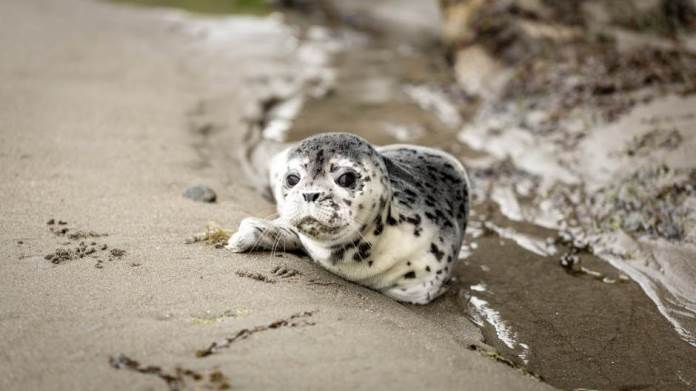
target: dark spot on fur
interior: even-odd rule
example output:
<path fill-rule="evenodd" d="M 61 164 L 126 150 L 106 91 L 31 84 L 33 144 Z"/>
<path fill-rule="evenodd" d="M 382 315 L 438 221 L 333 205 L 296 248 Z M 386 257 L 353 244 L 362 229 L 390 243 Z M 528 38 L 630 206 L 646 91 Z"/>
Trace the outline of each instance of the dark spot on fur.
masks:
<path fill-rule="evenodd" d="M 421 219 L 420 215 L 416 215 L 412 217 L 406 217 L 405 220 L 406 221 L 416 226 L 417 228 L 421 223 Z"/>
<path fill-rule="evenodd" d="M 416 273 L 413 271 L 411 271 L 407 273 L 402 276 L 407 279 L 414 279 L 416 277 Z"/>
<path fill-rule="evenodd" d="M 382 234 L 384 227 L 383 223 L 381 219 L 381 216 L 378 216 L 375 221 L 375 224 L 374 235 L 378 236 Z"/>
<path fill-rule="evenodd" d="M 439 249 L 435 243 L 431 243 L 430 252 L 434 255 L 438 262 L 441 261 L 444 255 L 444 252 L 443 252 Z"/>
<path fill-rule="evenodd" d="M 344 257 L 346 249 L 345 247 L 341 247 L 331 252 L 331 261 L 335 263 L 336 262 L 340 260 Z"/>
<path fill-rule="evenodd" d="M 359 262 L 370 257 L 371 244 L 370 243 L 364 242 L 359 245 L 357 250 L 353 257 L 355 261 Z"/>
<path fill-rule="evenodd" d="M 388 225 L 393 226 L 397 225 L 398 222 L 397 221 L 391 214 L 391 210 L 389 210 L 386 221 Z"/>

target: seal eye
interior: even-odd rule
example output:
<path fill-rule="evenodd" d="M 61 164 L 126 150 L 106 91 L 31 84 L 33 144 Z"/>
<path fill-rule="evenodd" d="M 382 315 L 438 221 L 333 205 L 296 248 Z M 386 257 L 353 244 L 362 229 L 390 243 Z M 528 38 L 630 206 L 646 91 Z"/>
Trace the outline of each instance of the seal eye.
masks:
<path fill-rule="evenodd" d="M 337 177 L 336 182 L 339 186 L 344 187 L 351 187 L 355 184 L 356 180 L 356 175 L 351 172 L 347 172 Z"/>
<path fill-rule="evenodd" d="M 291 174 L 286 177 L 286 183 L 289 187 L 293 187 L 299 183 L 300 179 L 299 175 Z"/>

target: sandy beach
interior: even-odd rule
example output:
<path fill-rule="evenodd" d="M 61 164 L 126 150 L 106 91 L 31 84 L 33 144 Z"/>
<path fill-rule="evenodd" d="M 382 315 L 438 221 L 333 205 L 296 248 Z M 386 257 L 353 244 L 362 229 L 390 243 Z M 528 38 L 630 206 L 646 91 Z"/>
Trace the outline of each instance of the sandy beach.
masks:
<path fill-rule="evenodd" d="M 229 21 L 230 28 L 239 28 L 238 42 L 224 48 L 224 57 L 204 49 L 178 13 L 153 12 L 101 2 L 74 0 L 51 2 L 30 0 L 0 2 L 0 178 L 0 390 L 166 390 L 180 383 L 191 389 L 234 389 L 527 390 L 552 388 L 532 377 L 490 358 L 479 329 L 455 308 L 456 295 L 426 307 L 406 306 L 334 276 L 297 257 L 285 254 L 236 255 L 204 244 L 185 244 L 185 239 L 212 222 L 234 228 L 243 217 L 272 215 L 274 208 L 246 183 L 233 151 L 244 135 L 243 111 L 255 93 L 245 84 L 262 70 L 283 62 L 284 30 L 271 18 L 240 17 Z M 217 191 L 217 203 L 199 203 L 181 196 L 185 188 L 202 183 Z M 223 345 L 208 357 L 195 355 L 215 342 Z"/>

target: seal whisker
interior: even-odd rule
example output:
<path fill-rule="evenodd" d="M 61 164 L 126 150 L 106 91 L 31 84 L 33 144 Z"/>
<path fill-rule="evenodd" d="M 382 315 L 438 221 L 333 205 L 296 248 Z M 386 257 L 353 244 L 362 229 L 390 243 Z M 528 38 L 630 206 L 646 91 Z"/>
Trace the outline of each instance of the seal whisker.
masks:
<path fill-rule="evenodd" d="M 276 234 L 275 238 L 275 242 L 272 248 L 272 256 L 275 257 L 276 255 L 276 253 L 277 247 L 281 240 L 281 236 L 280 234 Z"/>

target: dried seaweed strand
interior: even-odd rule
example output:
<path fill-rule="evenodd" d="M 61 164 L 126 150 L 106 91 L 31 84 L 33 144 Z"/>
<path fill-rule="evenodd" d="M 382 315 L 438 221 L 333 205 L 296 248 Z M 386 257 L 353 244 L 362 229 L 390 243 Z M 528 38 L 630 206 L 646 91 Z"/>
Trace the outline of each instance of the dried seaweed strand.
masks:
<path fill-rule="evenodd" d="M 226 338 L 220 342 L 214 342 L 207 348 L 196 352 L 196 356 L 200 358 L 209 356 L 217 352 L 222 349 L 227 348 L 237 341 L 247 339 L 252 335 L 260 332 L 287 327 L 295 327 L 316 325 L 314 323 L 303 319 L 308 318 L 314 315 L 317 311 L 304 311 L 306 312 L 297 313 L 285 319 L 277 320 L 267 325 L 257 326 L 253 328 L 240 330 L 231 337 Z"/>
<path fill-rule="evenodd" d="M 209 372 L 207 376 L 194 370 L 177 367 L 174 374 L 165 372 L 161 367 L 152 365 L 142 365 L 137 361 L 128 357 L 124 353 L 119 353 L 118 355 L 109 359 L 109 364 L 115 369 L 125 369 L 139 373 L 156 376 L 163 380 L 167 385 L 169 391 L 175 391 L 188 390 L 186 379 L 188 378 L 196 382 L 206 381 L 205 388 L 217 390 L 226 390 L 230 388 L 229 380 L 224 374 L 217 369 Z"/>

